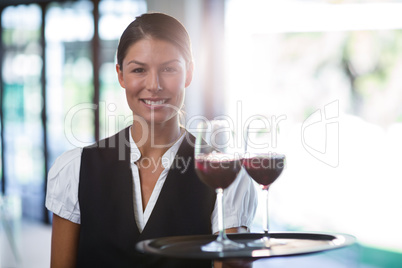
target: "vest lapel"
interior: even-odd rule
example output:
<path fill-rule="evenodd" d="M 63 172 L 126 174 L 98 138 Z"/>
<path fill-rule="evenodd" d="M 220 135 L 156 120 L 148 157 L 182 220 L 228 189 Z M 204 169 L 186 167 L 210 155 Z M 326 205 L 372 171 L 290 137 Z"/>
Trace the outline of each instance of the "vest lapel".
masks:
<path fill-rule="evenodd" d="M 125 181 L 126 188 L 121 190 L 125 192 L 123 195 L 129 197 L 129 203 L 130 201 L 128 220 L 133 231 L 132 236 L 133 234 L 134 241 L 138 241 L 140 234 L 138 227 L 136 223 L 134 211 L 134 203 L 135 197 L 133 177 L 131 167 L 131 159 L 130 136 L 130 126 L 125 129 L 126 130 L 119 133 L 118 142 L 119 149 L 118 150 L 118 157 L 119 161 L 117 161 L 117 167 L 116 169 L 119 174 L 120 172 L 120 179 Z"/>

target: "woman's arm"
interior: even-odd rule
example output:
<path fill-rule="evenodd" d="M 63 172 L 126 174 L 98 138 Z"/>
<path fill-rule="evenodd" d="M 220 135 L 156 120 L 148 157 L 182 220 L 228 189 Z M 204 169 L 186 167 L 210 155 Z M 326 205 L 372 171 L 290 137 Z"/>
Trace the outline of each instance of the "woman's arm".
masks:
<path fill-rule="evenodd" d="M 76 262 L 78 247 L 80 225 L 72 222 L 53 214 L 52 232 L 51 247 L 51 268 L 68 268 L 76 266 Z"/>

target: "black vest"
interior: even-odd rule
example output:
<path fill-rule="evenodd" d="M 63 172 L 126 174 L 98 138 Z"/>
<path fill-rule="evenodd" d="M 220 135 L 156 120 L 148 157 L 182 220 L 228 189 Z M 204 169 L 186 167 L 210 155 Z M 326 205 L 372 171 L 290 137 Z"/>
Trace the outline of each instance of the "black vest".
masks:
<path fill-rule="evenodd" d="M 138 231 L 134 215 L 134 196 L 133 180 L 130 165 L 129 127 L 115 135 L 83 149 L 81 160 L 79 187 L 79 200 L 81 215 L 81 220 L 77 267 L 162 267 L 173 267 L 180 266 L 176 260 L 152 257 L 136 252 L 135 246 L 138 241 L 160 237 L 182 235 L 211 234 L 211 215 L 215 202 L 215 192 L 200 181 L 194 170 L 194 149 L 191 144 L 194 144 L 194 138 L 191 134 L 187 133 L 179 149 L 151 215 L 142 233 Z M 188 265 L 194 266 L 193 264 L 183 264 L 183 268 Z M 204 267 L 210 267 L 210 261 Z"/>

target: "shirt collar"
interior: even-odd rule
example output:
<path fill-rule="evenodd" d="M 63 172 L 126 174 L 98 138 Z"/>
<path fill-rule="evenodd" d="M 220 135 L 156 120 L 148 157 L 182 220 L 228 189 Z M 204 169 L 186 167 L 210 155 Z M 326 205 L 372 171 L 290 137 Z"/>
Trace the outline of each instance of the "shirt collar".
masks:
<path fill-rule="evenodd" d="M 179 148 L 183 140 L 186 135 L 185 134 L 186 132 L 184 131 L 174 144 L 166 151 L 162 157 L 162 164 L 164 168 L 166 168 L 170 167 L 173 162 Z M 130 163 L 133 164 L 141 158 L 141 153 L 135 142 L 132 137 L 131 132 L 131 126 L 130 129 L 129 134 L 130 146 Z"/>

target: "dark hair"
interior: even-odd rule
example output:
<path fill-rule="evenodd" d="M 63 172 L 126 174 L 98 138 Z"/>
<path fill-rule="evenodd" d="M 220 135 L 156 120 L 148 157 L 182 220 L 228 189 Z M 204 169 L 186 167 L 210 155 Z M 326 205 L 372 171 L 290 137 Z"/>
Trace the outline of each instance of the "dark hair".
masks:
<path fill-rule="evenodd" d="M 176 19 L 168 15 L 161 13 L 147 13 L 138 17 L 132 22 L 128 26 L 123 33 L 118 44 L 117 55 L 117 62 L 122 70 L 123 61 L 129 47 L 136 42 L 145 38 L 150 37 L 167 41 L 174 45 L 181 51 L 186 62 L 188 65 L 192 60 L 191 41 L 185 27 Z"/>

